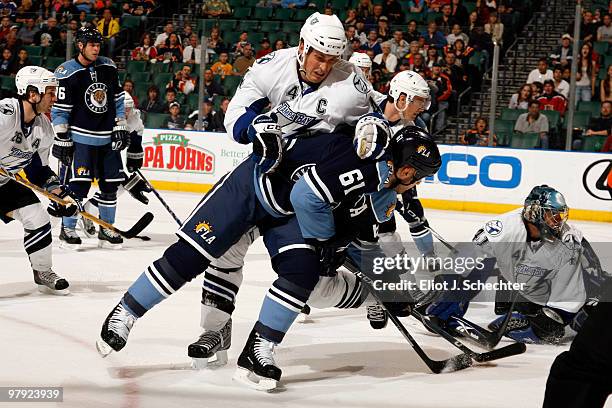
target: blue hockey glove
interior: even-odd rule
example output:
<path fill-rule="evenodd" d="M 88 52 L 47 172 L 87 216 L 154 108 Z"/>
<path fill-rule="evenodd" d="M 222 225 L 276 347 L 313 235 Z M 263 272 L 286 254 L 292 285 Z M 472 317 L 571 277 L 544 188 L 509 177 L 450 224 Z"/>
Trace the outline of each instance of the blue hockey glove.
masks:
<path fill-rule="evenodd" d="M 129 146 L 130 137 L 125 120 L 118 120 L 112 130 L 111 137 L 111 146 L 112 150 L 120 151 L 124 149 Z"/>
<path fill-rule="evenodd" d="M 448 322 L 451 316 L 463 317 L 469 306 L 469 301 L 461 302 L 449 302 L 441 301 L 439 302 L 435 302 L 429 305 L 426 309 L 426 314 L 434 319 L 439 326 L 445 329 L 453 325 L 453 322 Z"/>
<path fill-rule="evenodd" d="M 388 122 L 380 113 L 369 113 L 362 116 L 357 123 L 353 143 L 358 156 L 362 159 L 368 158 L 379 159 L 385 151 L 389 144 L 391 134 Z"/>
<path fill-rule="evenodd" d="M 54 143 L 52 149 L 52 153 L 53 157 L 57 158 L 62 164 L 69 167 L 72 163 L 74 151 L 74 147 L 73 142 L 68 133 L 57 133 L 54 139 Z"/>
<path fill-rule="evenodd" d="M 253 153 L 251 157 L 258 165 L 264 173 L 272 173 L 278 166 L 282 159 L 283 148 L 282 139 L 282 130 L 280 125 L 278 125 L 276 114 L 268 115 L 260 115 L 254 118 L 253 122 L 248 126 L 247 133 L 249 140 L 253 145 Z"/>

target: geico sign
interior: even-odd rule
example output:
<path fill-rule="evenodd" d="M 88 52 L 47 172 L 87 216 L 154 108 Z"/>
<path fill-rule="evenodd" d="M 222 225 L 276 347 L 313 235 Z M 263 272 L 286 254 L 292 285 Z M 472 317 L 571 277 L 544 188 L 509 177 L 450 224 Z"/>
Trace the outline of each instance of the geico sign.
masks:
<path fill-rule="evenodd" d="M 485 187 L 509 189 L 515 188 L 520 184 L 522 171 L 521 161 L 517 158 L 508 156 L 489 155 L 479 158 L 471 154 L 453 153 L 445 153 L 441 155 L 442 160 L 442 164 L 440 169 L 436 175 L 440 183 L 461 186 L 471 186 L 478 182 Z M 433 182 L 433 176 L 426 181 Z M 503 173 L 506 177 L 500 177 L 499 173 Z M 505 175 L 510 174 L 509 178 Z"/>

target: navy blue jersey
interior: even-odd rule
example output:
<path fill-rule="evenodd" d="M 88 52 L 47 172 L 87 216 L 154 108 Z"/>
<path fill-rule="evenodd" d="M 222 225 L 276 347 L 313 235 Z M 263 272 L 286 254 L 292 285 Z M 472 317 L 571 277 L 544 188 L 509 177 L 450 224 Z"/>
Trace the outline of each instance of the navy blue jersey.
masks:
<path fill-rule="evenodd" d="M 111 140 L 111 133 L 117 119 L 124 119 L 124 93 L 118 78 L 117 68 L 111 59 L 104 57 L 98 57 L 96 61 L 87 67 L 80 64 L 77 59 L 67 61 L 56 69 L 55 74 L 59 81 L 59 86 L 57 94 L 58 99 L 51 111 L 53 125 L 56 133 L 62 133 L 69 132 L 74 141 L 83 144 L 97 146 L 109 144 Z"/>

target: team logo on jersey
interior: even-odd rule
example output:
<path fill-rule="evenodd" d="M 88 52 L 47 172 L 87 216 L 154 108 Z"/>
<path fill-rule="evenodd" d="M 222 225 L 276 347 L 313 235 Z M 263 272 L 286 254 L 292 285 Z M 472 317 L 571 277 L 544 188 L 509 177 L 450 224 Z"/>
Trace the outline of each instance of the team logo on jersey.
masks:
<path fill-rule="evenodd" d="M 301 166 L 294 170 L 290 177 L 291 181 L 295 182 L 299 181 L 306 172 L 311 168 L 315 166 L 314 164 L 306 164 Z"/>
<path fill-rule="evenodd" d="M 485 231 L 486 229 L 487 234 L 494 237 L 500 235 L 503 229 L 503 225 L 501 221 L 497 220 L 492 220 L 488 222 L 487 222 L 485 226 Z"/>
<path fill-rule="evenodd" d="M 107 86 L 103 83 L 95 82 L 90 85 L 85 92 L 85 102 L 88 108 L 93 112 L 97 114 L 105 113 L 108 109 L 107 98 L 108 90 Z"/>
<path fill-rule="evenodd" d="M 275 56 L 275 51 L 272 52 L 260 58 L 256 61 L 259 64 L 265 64 L 272 60 Z"/>
<path fill-rule="evenodd" d="M 417 153 L 425 157 L 430 157 L 430 151 L 423 145 L 419 145 L 417 148 Z"/>
<path fill-rule="evenodd" d="M 353 83 L 357 91 L 364 94 L 368 94 L 369 88 L 365 80 L 362 75 L 358 75 L 356 74 L 353 79 Z"/>
<path fill-rule="evenodd" d="M 79 176 L 90 176 L 90 172 L 88 168 L 83 166 L 81 166 L 76 169 L 76 175 Z"/>
<path fill-rule="evenodd" d="M 216 236 L 212 235 L 213 229 L 212 225 L 208 222 L 206 221 L 202 221 L 198 223 L 197 223 L 194 229 L 194 232 L 200 236 L 203 240 L 210 244 L 216 239 Z"/>
<path fill-rule="evenodd" d="M 315 117 L 307 115 L 301 112 L 294 112 L 286 102 L 284 102 L 277 108 L 277 112 L 291 122 L 296 123 L 303 126 L 307 126 L 311 124 L 311 122 L 315 120 Z"/>
<path fill-rule="evenodd" d="M 15 110 L 13 106 L 9 104 L 3 104 L 1 105 L 0 106 L 0 111 L 5 115 L 13 115 L 15 112 Z"/>
<path fill-rule="evenodd" d="M 385 215 L 387 219 L 390 219 L 396 207 L 396 201 L 387 206 L 387 208 L 385 212 Z"/>

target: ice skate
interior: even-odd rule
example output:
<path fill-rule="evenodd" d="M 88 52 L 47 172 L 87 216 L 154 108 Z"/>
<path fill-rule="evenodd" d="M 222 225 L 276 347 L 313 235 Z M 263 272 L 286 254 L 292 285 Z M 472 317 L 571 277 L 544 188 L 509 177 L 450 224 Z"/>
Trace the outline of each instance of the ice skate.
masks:
<path fill-rule="evenodd" d="M 94 223 L 90 220 L 79 215 L 79 220 L 83 231 L 88 238 L 95 238 L 96 234 L 96 227 Z M 88 200 L 84 206 L 84 210 L 92 215 L 97 208 Z"/>
<path fill-rule="evenodd" d="M 66 295 L 70 293 L 68 288 L 69 284 L 65 279 L 60 277 L 51 270 L 44 271 L 40 271 L 34 270 L 34 281 L 38 286 L 38 290 L 42 293 L 57 295 Z"/>
<path fill-rule="evenodd" d="M 274 351 L 275 343 L 269 341 L 263 338 L 253 329 L 241 354 L 238 359 L 237 363 L 238 367 L 234 375 L 233 379 L 251 388 L 261 391 L 271 391 L 275 389 L 283 373 L 274 360 Z"/>
<path fill-rule="evenodd" d="M 388 321 L 388 317 L 386 313 L 382 307 L 378 304 L 376 304 L 367 306 L 367 317 L 370 323 L 370 326 L 374 329 L 382 329 L 386 327 Z"/>
<path fill-rule="evenodd" d="M 219 331 L 205 330 L 200 336 L 198 340 L 188 346 L 188 356 L 192 358 L 192 367 L 195 369 L 203 369 L 209 367 L 217 367 L 227 364 L 227 351 L 231 345 L 231 337 L 232 321 L 231 317 L 224 326 Z"/>
<path fill-rule="evenodd" d="M 126 345 L 127 339 L 135 321 L 138 319 L 133 315 L 119 302 L 107 317 L 102 328 L 100 338 L 95 345 L 102 358 L 108 356 L 113 350 L 118 352 Z"/>
<path fill-rule="evenodd" d="M 82 240 L 81 239 L 76 232 L 75 228 L 71 228 L 67 227 L 62 224 L 60 233 L 59 237 L 60 243 L 60 247 L 67 249 L 73 250 L 77 250 L 81 249 Z"/>
<path fill-rule="evenodd" d="M 98 241 L 99 239 L 98 245 L 100 248 L 117 249 L 122 249 L 123 238 L 119 234 L 112 230 L 106 228 L 100 227 L 98 234 Z"/>

